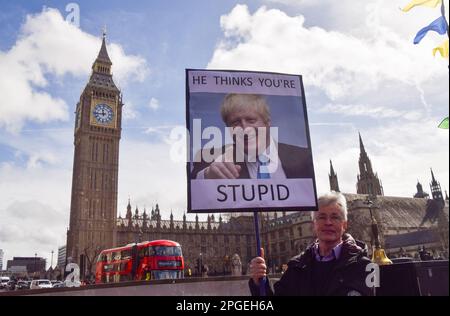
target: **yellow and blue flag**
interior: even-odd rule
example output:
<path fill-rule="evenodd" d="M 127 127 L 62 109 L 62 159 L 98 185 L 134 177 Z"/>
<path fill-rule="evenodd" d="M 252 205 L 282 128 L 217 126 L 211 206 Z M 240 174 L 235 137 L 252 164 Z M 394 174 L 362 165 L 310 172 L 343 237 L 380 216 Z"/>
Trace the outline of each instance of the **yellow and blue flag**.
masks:
<path fill-rule="evenodd" d="M 441 4 L 441 0 L 412 0 L 411 2 L 402 9 L 402 11 L 407 12 L 411 9 L 417 6 L 426 6 L 434 8 L 438 5 Z"/>
<path fill-rule="evenodd" d="M 434 31 L 442 35 L 446 33 L 447 31 L 447 23 L 444 17 L 445 16 L 440 16 L 440 17 L 433 21 L 432 23 L 425 27 L 420 30 L 416 35 L 414 39 L 414 44 L 417 44 L 424 38 L 428 31 Z"/>
<path fill-rule="evenodd" d="M 437 52 L 439 52 L 443 58 L 449 58 L 449 39 L 446 39 L 441 45 L 433 49 L 433 55 L 435 56 Z"/>

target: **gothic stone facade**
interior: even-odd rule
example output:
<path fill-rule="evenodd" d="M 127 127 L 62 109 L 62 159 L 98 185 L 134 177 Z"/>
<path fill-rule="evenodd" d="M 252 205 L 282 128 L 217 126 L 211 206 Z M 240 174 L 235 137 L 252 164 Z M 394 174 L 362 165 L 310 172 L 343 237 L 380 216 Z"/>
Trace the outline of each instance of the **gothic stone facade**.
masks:
<path fill-rule="evenodd" d="M 127 217 L 118 219 L 117 240 L 119 245 L 146 240 L 167 239 L 180 242 L 186 262 L 186 267 L 195 272 L 197 259 L 208 266 L 210 274 L 231 274 L 230 258 L 236 253 L 240 256 L 244 274 L 248 270 L 248 262 L 256 255 L 253 217 L 242 215 L 230 217 L 226 222 L 220 217 L 218 222 L 212 214 L 206 222 L 194 221 L 176 220 L 170 214 L 170 219 L 161 219 L 161 213 L 158 206 L 149 217 L 146 213 L 140 214 L 137 208 L 133 215 L 128 204 Z M 421 247 L 425 246 L 430 253 L 443 258 L 448 258 L 448 226 L 449 218 L 447 201 L 441 215 L 435 222 L 422 220 L 426 217 L 428 199 L 376 196 L 357 194 L 344 194 L 347 200 L 349 216 L 349 233 L 368 244 L 370 256 L 375 243 L 371 229 L 372 220 L 369 209 L 368 198 L 372 201 L 372 213 L 379 226 L 381 244 L 386 250 L 388 257 L 408 256 L 418 258 Z M 315 241 L 311 213 L 305 212 L 282 213 L 282 212 L 261 215 L 261 239 L 269 269 L 273 272 L 277 271 L 293 257 L 305 250 L 307 246 Z"/>
<path fill-rule="evenodd" d="M 243 274 L 247 272 L 249 261 L 256 256 L 256 247 L 253 216 L 239 215 L 230 217 L 227 221 L 223 221 L 221 215 L 217 221 L 213 215 L 209 216 L 207 222 L 200 222 L 196 216 L 196 221 L 187 221 L 185 215 L 181 221 L 173 219 L 173 215 L 167 220 L 162 219 L 158 204 L 149 217 L 145 211 L 140 215 L 137 208 L 132 215 L 130 203 L 125 218 L 118 217 L 117 240 L 119 245 L 146 240 L 168 239 L 179 242 L 182 246 L 186 269 L 190 268 L 193 273 L 198 273 L 197 259 L 201 260 L 202 264 L 208 266 L 209 274 L 231 274 L 231 257 L 236 254 L 241 258 Z M 265 253 L 271 270 L 280 270 L 282 264 L 287 262 L 290 258 L 302 251 L 307 245 L 313 241 L 311 214 L 297 212 L 282 216 L 267 214 L 261 215 L 262 246 L 266 249 Z"/>
<path fill-rule="evenodd" d="M 120 91 L 113 82 L 111 70 L 112 63 L 108 55 L 104 36 L 99 54 L 92 67 L 92 73 L 89 81 L 81 95 L 80 100 L 76 107 L 76 116 L 74 138 L 74 158 L 69 229 L 67 233 L 67 255 L 73 262 L 80 263 L 80 255 L 85 256 L 87 264 L 92 265 L 96 255 L 103 249 L 111 247 L 115 245 L 117 210 L 119 145 L 121 134 L 122 98 Z"/>

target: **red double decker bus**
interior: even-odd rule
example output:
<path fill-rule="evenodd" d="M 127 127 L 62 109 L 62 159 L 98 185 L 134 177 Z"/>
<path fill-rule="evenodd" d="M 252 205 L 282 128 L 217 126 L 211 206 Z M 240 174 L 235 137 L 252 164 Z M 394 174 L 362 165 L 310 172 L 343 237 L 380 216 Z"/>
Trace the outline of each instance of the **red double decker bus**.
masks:
<path fill-rule="evenodd" d="M 130 244 L 126 246 L 111 249 L 103 250 L 98 257 L 96 265 L 96 284 L 128 281 L 141 280 L 150 280 L 173 279 L 184 278 L 184 261 L 180 244 L 176 242 L 168 240 L 156 240 L 154 241 L 148 241 L 136 244 Z"/>

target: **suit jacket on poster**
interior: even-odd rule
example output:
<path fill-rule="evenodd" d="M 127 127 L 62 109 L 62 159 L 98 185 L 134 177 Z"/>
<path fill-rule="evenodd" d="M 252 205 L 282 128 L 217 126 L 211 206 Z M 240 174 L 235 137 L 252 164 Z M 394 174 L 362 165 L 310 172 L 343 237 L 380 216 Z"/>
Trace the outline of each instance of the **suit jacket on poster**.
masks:
<path fill-rule="evenodd" d="M 287 178 L 314 178 L 312 157 L 310 149 L 308 149 L 282 143 L 278 143 L 278 154 L 282 167 Z M 200 171 L 208 167 L 212 163 L 208 163 L 202 160 L 201 162 L 193 162 L 194 167 L 191 175 L 194 180 Z M 240 179 L 249 179 L 250 177 L 248 169 L 245 162 L 236 163 L 241 166 Z M 204 149 L 203 152 L 208 151 L 212 154 L 214 149 L 210 149 Z M 221 150 L 222 154 L 225 150 L 225 145 Z"/>

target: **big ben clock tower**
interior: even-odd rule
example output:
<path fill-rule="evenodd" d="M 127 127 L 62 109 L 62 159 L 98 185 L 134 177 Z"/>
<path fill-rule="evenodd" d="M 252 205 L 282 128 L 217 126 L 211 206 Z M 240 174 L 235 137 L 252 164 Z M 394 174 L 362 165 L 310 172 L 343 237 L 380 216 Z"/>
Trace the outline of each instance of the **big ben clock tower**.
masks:
<path fill-rule="evenodd" d="M 106 44 L 106 34 L 104 33 L 101 48 L 97 58 L 93 64 L 91 77 L 82 94 L 76 108 L 76 113 L 74 137 L 74 158 L 69 229 L 67 233 L 67 258 L 71 257 L 72 262 L 80 263 L 80 257 L 86 257 L 85 264 L 92 265 L 100 250 L 115 246 L 116 232 L 118 177 L 119 143 L 121 135 L 122 101 L 121 93 L 113 81 L 111 70 L 112 63 L 108 55 Z"/>

